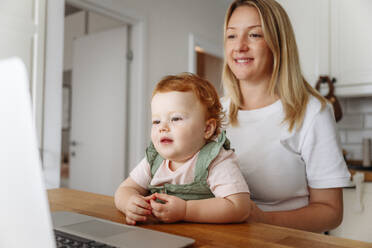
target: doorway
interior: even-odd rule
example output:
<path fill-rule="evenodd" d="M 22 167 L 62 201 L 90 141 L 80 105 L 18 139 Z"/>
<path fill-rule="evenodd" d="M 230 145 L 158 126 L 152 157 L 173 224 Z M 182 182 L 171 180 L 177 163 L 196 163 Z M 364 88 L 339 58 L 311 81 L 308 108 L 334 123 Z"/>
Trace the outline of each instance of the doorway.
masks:
<path fill-rule="evenodd" d="M 212 83 L 215 87 L 217 91 L 219 97 L 223 97 L 223 90 L 221 78 L 223 65 L 223 59 L 212 54 L 208 53 L 201 48 L 202 47 L 197 46 L 195 49 L 196 55 L 196 59 L 197 67 L 196 74 Z"/>
<path fill-rule="evenodd" d="M 119 182 L 125 177 L 126 139 L 127 128 L 126 121 L 128 117 L 127 109 L 129 105 L 127 101 L 129 74 L 129 62 L 124 60 L 129 50 L 128 26 L 125 22 L 71 5 L 67 3 L 65 9 L 64 53 L 63 88 L 63 118 L 61 158 L 61 187 L 70 187 L 75 189 L 110 195 Z M 94 180 L 99 175 L 99 179 Z"/>
<path fill-rule="evenodd" d="M 220 98 L 224 95 L 222 84 L 223 55 L 223 48 L 197 35 L 190 33 L 189 36 L 189 71 L 196 74 L 212 83 L 215 87 Z"/>

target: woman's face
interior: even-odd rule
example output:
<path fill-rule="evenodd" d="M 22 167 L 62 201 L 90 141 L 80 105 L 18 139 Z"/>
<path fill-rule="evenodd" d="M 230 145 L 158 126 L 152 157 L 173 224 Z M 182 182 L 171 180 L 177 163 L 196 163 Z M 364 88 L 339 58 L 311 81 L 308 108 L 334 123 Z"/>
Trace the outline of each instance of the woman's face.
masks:
<path fill-rule="evenodd" d="M 266 78 L 270 78 L 271 76 L 273 65 L 273 56 L 263 36 L 263 32 L 261 22 L 258 11 L 254 7 L 248 6 L 239 6 L 233 13 L 227 25 L 225 41 L 225 54 L 227 61 L 227 63 L 231 70 L 239 81 L 256 82 L 260 81 Z"/>

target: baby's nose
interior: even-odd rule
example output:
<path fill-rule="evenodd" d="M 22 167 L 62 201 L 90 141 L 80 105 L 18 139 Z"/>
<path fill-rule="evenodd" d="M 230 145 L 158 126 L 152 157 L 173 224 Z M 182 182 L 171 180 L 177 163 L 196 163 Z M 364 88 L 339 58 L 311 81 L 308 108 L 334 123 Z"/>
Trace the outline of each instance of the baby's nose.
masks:
<path fill-rule="evenodd" d="M 161 132 L 165 132 L 169 131 L 169 126 L 167 122 L 161 122 L 159 130 Z"/>

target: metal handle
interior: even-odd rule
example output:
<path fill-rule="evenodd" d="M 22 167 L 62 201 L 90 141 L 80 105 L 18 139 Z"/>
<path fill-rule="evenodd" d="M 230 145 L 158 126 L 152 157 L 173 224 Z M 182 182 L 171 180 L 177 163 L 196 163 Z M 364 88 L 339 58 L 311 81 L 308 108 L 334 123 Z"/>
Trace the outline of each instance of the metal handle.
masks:
<path fill-rule="evenodd" d="M 71 141 L 70 144 L 72 146 L 77 146 L 78 144 L 79 143 L 75 141 Z"/>

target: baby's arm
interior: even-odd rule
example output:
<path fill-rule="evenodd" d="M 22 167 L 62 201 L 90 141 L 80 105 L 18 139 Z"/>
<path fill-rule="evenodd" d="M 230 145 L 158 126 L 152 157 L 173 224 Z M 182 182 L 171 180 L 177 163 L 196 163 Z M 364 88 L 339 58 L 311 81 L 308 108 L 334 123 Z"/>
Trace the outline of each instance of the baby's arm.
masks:
<path fill-rule="evenodd" d="M 146 221 L 148 216 L 151 215 L 151 211 L 150 200 L 152 196 L 144 197 L 149 192 L 140 186 L 132 179 L 129 176 L 118 188 L 115 193 L 114 199 L 115 201 L 115 206 L 126 215 L 126 220 L 127 224 L 135 225 L 137 221 Z"/>
<path fill-rule="evenodd" d="M 155 202 L 154 200 L 151 200 L 151 204 L 153 215 L 164 222 L 174 222 L 182 220 L 192 222 L 215 223 L 236 223 L 245 221 L 248 218 L 251 211 L 251 207 L 250 198 L 248 193 L 239 193 L 231 195 L 224 198 L 212 198 L 200 200 L 195 200 L 185 201 L 177 197 L 164 194 L 154 194 L 155 197 L 165 202 L 164 204 Z"/>
<path fill-rule="evenodd" d="M 249 217 L 251 210 L 250 197 L 248 193 L 238 193 L 236 194 L 230 195 L 224 198 L 213 198 L 202 200 L 195 201 L 191 201 L 187 202 L 185 221 L 199 222 L 222 223 L 236 223 L 245 221 Z"/>
<path fill-rule="evenodd" d="M 233 152 L 222 149 L 219 155 L 209 167 L 208 183 L 213 193 L 217 197 L 201 200 L 195 200 L 185 201 L 177 197 L 161 194 L 155 194 L 156 197 L 166 202 L 163 205 L 151 200 L 151 205 L 153 209 L 153 214 L 159 219 L 165 222 L 173 222 L 181 220 L 193 222 L 222 223 L 241 222 L 247 219 L 250 214 L 252 205 L 250 199 L 248 187 L 240 171 L 236 156 Z"/>

